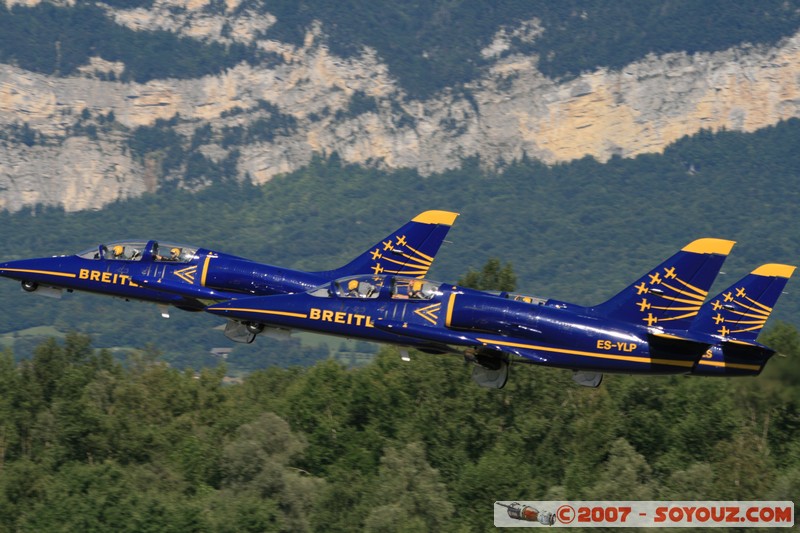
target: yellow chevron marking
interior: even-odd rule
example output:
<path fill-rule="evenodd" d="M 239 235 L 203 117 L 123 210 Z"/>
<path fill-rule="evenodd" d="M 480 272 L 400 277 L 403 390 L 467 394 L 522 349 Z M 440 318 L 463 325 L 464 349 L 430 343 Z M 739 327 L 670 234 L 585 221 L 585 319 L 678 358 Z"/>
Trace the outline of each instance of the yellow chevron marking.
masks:
<path fill-rule="evenodd" d="M 428 321 L 434 325 L 436 325 L 438 318 L 438 314 L 441 308 L 441 303 L 437 303 L 415 310 L 414 313 Z"/>
<path fill-rule="evenodd" d="M 179 270 L 177 270 L 173 273 L 177 276 L 188 283 L 193 284 L 195 279 L 195 275 L 197 271 L 197 265 L 189 267 Z"/>

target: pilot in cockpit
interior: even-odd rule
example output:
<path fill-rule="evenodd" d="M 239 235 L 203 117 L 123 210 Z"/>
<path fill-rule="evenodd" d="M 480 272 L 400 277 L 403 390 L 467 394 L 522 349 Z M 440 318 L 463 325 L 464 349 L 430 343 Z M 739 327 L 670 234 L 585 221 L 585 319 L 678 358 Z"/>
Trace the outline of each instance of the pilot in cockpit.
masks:
<path fill-rule="evenodd" d="M 359 284 L 358 280 L 353 279 L 348 281 L 347 287 L 347 291 L 346 296 L 349 297 L 357 297 L 359 296 L 358 292 L 358 288 Z"/>
<path fill-rule="evenodd" d="M 347 282 L 346 289 L 344 296 L 348 297 L 367 298 L 371 297 L 375 294 L 376 288 L 372 283 L 356 280 L 358 279 L 352 279 Z"/>
<path fill-rule="evenodd" d="M 423 282 L 420 280 L 413 280 L 409 286 L 408 294 L 409 298 L 414 299 L 418 299 L 423 298 Z"/>
<path fill-rule="evenodd" d="M 122 260 L 126 259 L 125 254 L 125 250 L 124 246 L 120 245 L 115 245 L 112 249 L 112 259 L 121 260 Z"/>

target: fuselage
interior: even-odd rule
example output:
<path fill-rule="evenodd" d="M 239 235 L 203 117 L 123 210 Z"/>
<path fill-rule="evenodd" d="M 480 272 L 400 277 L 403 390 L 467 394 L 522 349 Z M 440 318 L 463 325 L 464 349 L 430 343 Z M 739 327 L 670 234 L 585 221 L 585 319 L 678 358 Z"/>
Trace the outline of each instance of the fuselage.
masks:
<path fill-rule="evenodd" d="M 63 289 L 91 292 L 176 306 L 188 310 L 203 310 L 208 303 L 249 295 L 283 294 L 304 291 L 343 276 L 381 272 L 417 276 L 426 274 L 458 213 L 430 210 L 421 213 L 370 247 L 346 264 L 333 270 L 310 272 L 278 267 L 235 256 L 197 247 L 146 240 L 132 240 L 107 243 L 77 254 L 11 261 L 0 264 L 0 275 L 21 281 L 24 290 L 50 295 Z"/>
<path fill-rule="evenodd" d="M 340 280 L 306 293 L 239 299 L 210 306 L 207 311 L 239 321 L 365 339 L 444 352 L 474 352 L 504 356 L 515 355 L 534 363 L 571 369 L 610 372 L 665 374 L 690 373 L 708 346 L 667 335 L 654 335 L 652 330 L 642 325 L 606 319 L 578 306 L 566 308 L 539 300 L 519 301 L 506 297 L 451 285 L 391 276 L 367 276 Z M 417 285 L 422 288 L 418 291 L 410 290 Z"/>
<path fill-rule="evenodd" d="M 23 288 L 32 291 L 40 287 L 83 291 L 176 306 L 188 310 L 202 310 L 209 302 L 249 295 L 264 295 L 303 291 L 326 282 L 326 278 L 318 274 L 276 267 L 235 256 L 204 249 L 171 244 L 159 244 L 155 241 L 119 241 L 73 255 L 26 259 L 0 263 L 0 275 L 23 282 Z M 121 247 L 119 255 L 114 252 L 117 247 Z"/>

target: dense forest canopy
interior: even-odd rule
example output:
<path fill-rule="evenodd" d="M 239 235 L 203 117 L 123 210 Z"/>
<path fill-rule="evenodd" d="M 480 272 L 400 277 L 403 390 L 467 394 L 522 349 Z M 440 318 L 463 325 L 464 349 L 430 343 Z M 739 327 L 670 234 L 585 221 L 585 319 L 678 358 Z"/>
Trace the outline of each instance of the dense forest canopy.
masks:
<path fill-rule="evenodd" d="M 261 37 L 300 45 L 315 21 L 320 21 L 329 47 L 338 55 L 358 53 L 366 46 L 375 50 L 409 96 L 422 98 L 445 88 L 458 86 L 475 79 L 490 59 L 480 53 L 501 33 L 508 43 L 502 53 L 537 54 L 541 71 L 554 78 L 569 77 L 600 67 L 618 69 L 651 53 L 718 51 L 747 43 L 771 45 L 797 31 L 800 21 L 799 0 L 747 0 L 725 3 L 709 0 L 663 0 L 655 2 L 628 0 L 500 1 L 431 2 L 355 1 L 334 3 L 316 0 L 263 2 L 259 0 L 243 0 L 236 13 L 249 12 L 254 16 L 273 14 L 278 20 Z M 121 80 L 146 81 L 163 77 L 190 78 L 218 73 L 242 61 L 263 65 L 280 60 L 250 45 L 211 43 L 160 31 L 134 31 L 117 24 L 96 3 L 81 0 L 66 8 L 44 2 L 31 7 L 0 7 L 0 61 L 49 75 L 71 75 L 93 56 L 126 64 Z M 150 8 L 152 1 L 114 0 L 105 3 L 117 9 Z M 206 14 L 226 15 L 226 3 L 213 1 L 203 9 Z"/>
<path fill-rule="evenodd" d="M 271 369 L 253 373 L 240 384 L 223 386 L 224 367 L 193 374 L 165 366 L 152 351 L 117 363 L 107 351 L 94 351 L 87 336 L 71 335 L 62 342 L 48 341 L 36 347 L 30 359 L 16 366 L 10 353 L 0 353 L 0 527 L 12 531 L 96 530 L 133 531 L 490 531 L 495 500 L 797 500 L 800 492 L 800 339 L 797 329 L 782 324 L 763 339 L 787 356 L 773 361 L 761 377 L 749 379 L 608 376 L 599 389 L 580 388 L 571 381 L 569 372 L 528 366 L 514 367 L 510 382 L 504 390 L 483 390 L 468 379 L 469 368 L 456 358 L 413 353 L 411 362 L 402 362 L 396 349 L 385 349 L 370 365 L 350 371 L 330 360 L 305 369 Z"/>

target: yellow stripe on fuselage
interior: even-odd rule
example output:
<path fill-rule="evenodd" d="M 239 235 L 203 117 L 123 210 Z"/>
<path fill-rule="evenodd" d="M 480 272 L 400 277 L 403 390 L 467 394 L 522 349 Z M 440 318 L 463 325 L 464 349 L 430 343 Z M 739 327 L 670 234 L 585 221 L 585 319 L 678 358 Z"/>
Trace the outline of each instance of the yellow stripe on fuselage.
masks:
<path fill-rule="evenodd" d="M 451 327 L 451 322 L 454 306 L 454 301 L 457 293 L 451 293 L 448 300 L 448 306 L 446 312 L 445 327 Z"/>
<path fill-rule="evenodd" d="M 206 285 L 206 279 L 210 261 L 211 260 L 211 256 L 207 256 L 204 262 L 202 271 L 201 276 L 200 285 L 205 287 Z"/>
<path fill-rule="evenodd" d="M 28 269 L 4 268 L 2 270 L 6 272 L 15 272 L 26 273 L 39 274 L 50 275 L 59 277 L 76 278 L 77 276 L 76 274 L 56 271 L 51 271 Z"/>
<path fill-rule="evenodd" d="M 711 366 L 723 368 L 730 368 L 748 370 L 756 371 L 760 370 L 761 366 L 757 365 L 753 365 L 737 363 L 731 363 L 720 361 L 706 361 L 702 360 L 698 362 L 701 365 Z"/>
<path fill-rule="evenodd" d="M 291 312 L 270 310 L 266 310 L 243 308 L 227 308 L 223 310 L 230 311 L 237 311 L 254 313 L 272 315 L 292 317 L 305 319 L 308 318 L 308 314 L 297 313 Z"/>
<path fill-rule="evenodd" d="M 684 361 L 665 359 L 656 359 L 645 357 L 628 356 L 564 349 L 542 346 L 478 338 L 477 340 L 486 344 L 491 344 L 550 352 L 604 359 L 618 360 L 646 364 L 656 364 L 685 367 L 689 368 L 695 365 L 693 361 Z"/>

